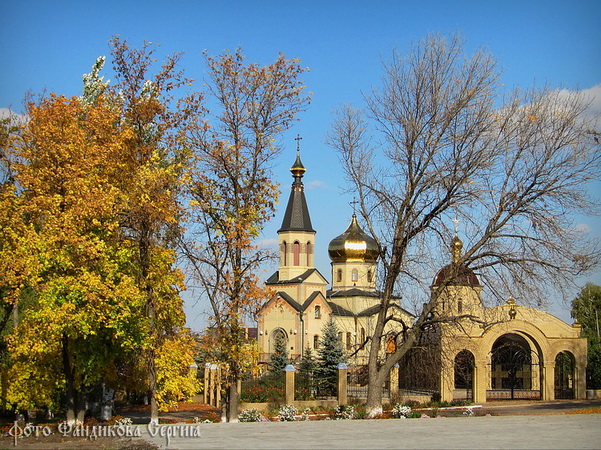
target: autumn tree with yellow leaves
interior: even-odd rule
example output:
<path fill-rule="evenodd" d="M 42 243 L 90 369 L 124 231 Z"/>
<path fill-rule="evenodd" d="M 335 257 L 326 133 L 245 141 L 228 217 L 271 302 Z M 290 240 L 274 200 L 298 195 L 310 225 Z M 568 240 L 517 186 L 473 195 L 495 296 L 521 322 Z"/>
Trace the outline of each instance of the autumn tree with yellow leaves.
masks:
<path fill-rule="evenodd" d="M 186 329 L 181 292 L 185 287 L 183 273 L 177 268 L 177 245 L 185 254 L 195 280 L 199 281 L 213 309 L 211 358 L 223 364 L 227 374 L 228 418 L 235 421 L 238 401 L 237 380 L 256 358 L 257 349 L 244 340 L 243 316 L 252 315 L 267 296 L 255 271 L 270 256 L 253 243 L 273 213 L 279 190 L 271 180 L 271 163 L 280 150 L 276 141 L 310 100 L 298 78 L 306 69 L 281 55 L 269 66 L 245 63 L 241 51 L 227 52 L 217 58 L 207 56 L 209 105 L 205 109 L 201 93 L 181 94 L 192 83 L 179 68 L 180 53 L 165 58 L 159 68 L 155 63 L 157 46 L 147 43 L 137 50 L 118 37 L 111 41 L 113 84 L 101 77 L 105 58 L 98 58 L 91 73 L 84 76 L 83 96 L 68 98 L 52 94 L 27 104 L 27 120 L 17 129 L 1 128 L 3 184 L 0 193 L 2 215 L 0 293 L 3 311 L 0 324 L 4 327 L 12 311 L 14 327 L 7 334 L 1 397 L 14 408 L 57 407 L 61 395 L 66 396 L 68 421 L 82 421 L 88 396 L 100 384 L 147 393 L 151 404 L 151 421 L 158 422 L 158 411 L 197 391 L 196 375 L 190 371 L 197 347 Z M 185 220 L 190 231 L 183 236 Z"/>
<path fill-rule="evenodd" d="M 57 392 L 66 393 L 69 422 L 83 419 L 87 395 L 99 382 L 123 386 L 122 374 L 141 373 L 136 389 L 148 391 L 152 407 L 151 420 L 158 421 L 158 409 L 175 399 L 188 398 L 198 389 L 187 371 L 194 360 L 183 326 L 186 322 L 179 293 L 183 288 L 183 275 L 175 266 L 174 241 L 180 229 L 181 210 L 178 197 L 187 158 L 178 155 L 178 134 L 199 104 L 195 98 L 174 109 L 169 92 L 187 81 L 175 69 L 178 56 L 170 57 L 153 77 L 148 74 L 154 60 L 148 44 L 140 50 L 130 50 L 126 43 L 117 38 L 111 42 L 117 83 L 111 87 L 100 78 L 101 60 L 87 78 L 83 97 L 70 99 L 53 95 L 28 105 L 28 122 L 4 145 L 13 183 L 2 190 L 2 204 L 14 205 L 3 226 L 2 250 L 17 256 L 14 267 L 26 267 L 30 272 L 15 270 L 2 279 L 3 305 L 22 301 L 24 285 L 33 299 L 19 308 L 19 323 L 9 338 L 8 388 L 5 397 L 13 407 L 56 406 Z M 169 352 L 159 358 L 156 353 L 169 346 Z M 143 360 L 142 371 L 130 367 Z M 4 230 L 16 236 L 9 239 Z"/>
<path fill-rule="evenodd" d="M 190 233 L 183 246 L 194 279 L 198 281 L 211 306 L 211 330 L 218 344 L 214 347 L 213 358 L 226 368 L 226 416 L 229 421 L 237 421 L 239 394 L 237 384 L 249 354 L 244 335 L 244 316 L 252 315 L 269 295 L 256 275 L 258 268 L 270 255 L 254 243 L 265 223 L 273 217 L 278 194 L 277 186 L 272 182 L 271 169 L 274 158 L 280 151 L 277 141 L 282 132 L 289 128 L 298 112 L 304 109 L 310 99 L 298 77 L 305 71 L 296 60 L 288 60 L 281 53 L 273 63 L 265 66 L 246 63 L 241 50 L 226 53 L 216 58 L 205 56 L 209 71 L 207 103 L 209 120 L 189 132 L 189 143 L 195 162 L 188 184 L 188 194 L 190 198 Z"/>
<path fill-rule="evenodd" d="M 179 292 L 184 289 L 182 272 L 175 267 L 176 257 L 175 244 L 182 231 L 181 221 L 184 214 L 179 197 L 182 191 L 184 177 L 189 169 L 186 148 L 182 143 L 186 131 L 200 120 L 198 115 L 202 111 L 199 94 L 176 99 L 173 92 L 191 82 L 178 67 L 180 53 L 167 57 L 160 68 L 153 74 L 156 46 L 146 42 L 141 49 L 130 48 L 126 42 L 117 37 L 111 41 L 114 71 L 117 82 L 108 89 L 112 98 L 120 102 L 121 122 L 131 131 L 124 144 L 126 178 L 122 180 L 123 201 L 119 211 L 119 224 L 121 232 L 120 246 L 131 251 L 132 260 L 131 273 L 143 297 L 145 327 L 148 343 L 144 348 L 144 358 L 147 366 L 148 386 L 151 408 L 151 421 L 158 423 L 159 399 L 159 374 L 157 365 L 158 351 L 168 342 L 177 342 L 176 335 L 185 322 L 183 303 Z M 188 357 L 190 365 L 194 361 Z"/>
<path fill-rule="evenodd" d="M 116 358 L 120 353 L 119 348 L 133 348 L 140 344 L 135 332 L 141 298 L 132 277 L 122 270 L 128 265 L 129 254 L 118 246 L 119 224 L 114 212 L 119 198 L 118 184 L 122 175 L 118 164 L 104 164 L 108 160 L 114 161 L 129 130 L 114 128 L 119 117 L 114 108 L 100 98 L 93 108 L 84 107 L 76 97 L 72 99 L 51 95 L 37 104 L 30 103 L 27 112 L 29 121 L 9 146 L 15 184 L 18 188 L 17 199 L 20 231 L 16 228 L 20 242 L 15 247 L 20 250 L 22 258 L 15 260 L 16 268 L 26 260 L 30 271 L 26 281 L 32 299 L 19 309 L 19 321 L 8 341 L 11 359 L 7 400 L 17 408 L 30 408 L 40 404 L 56 408 L 56 389 L 64 389 L 67 403 L 67 417 L 68 421 L 83 420 L 86 396 L 95 384 L 114 375 Z"/>

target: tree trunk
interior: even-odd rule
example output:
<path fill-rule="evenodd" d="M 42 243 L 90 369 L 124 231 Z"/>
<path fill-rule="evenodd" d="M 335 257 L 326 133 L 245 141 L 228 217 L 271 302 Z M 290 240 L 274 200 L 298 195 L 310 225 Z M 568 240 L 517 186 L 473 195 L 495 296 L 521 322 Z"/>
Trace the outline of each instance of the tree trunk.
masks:
<path fill-rule="evenodd" d="M 149 353 L 149 360 L 148 364 L 149 374 L 149 382 L 150 410 L 150 422 L 154 424 L 159 424 L 159 417 L 158 404 L 156 398 L 156 389 L 157 379 L 155 359 L 155 353 L 153 348 Z"/>
<path fill-rule="evenodd" d="M 75 383 L 74 370 L 73 370 L 69 355 L 69 340 L 66 334 L 63 334 L 62 339 L 63 370 L 66 384 L 66 408 L 67 406 L 66 417 L 67 423 L 72 425 L 79 422 L 83 424 L 85 409 L 80 398 L 81 395 L 75 387 Z"/>
<path fill-rule="evenodd" d="M 384 321 L 387 309 L 385 306 L 387 303 L 388 296 L 385 292 L 381 306 L 370 344 L 368 364 L 368 389 L 366 410 L 368 418 L 372 418 L 377 416 L 382 413 L 382 389 L 383 381 L 380 376 L 382 371 L 378 364 L 378 360 L 380 352 L 382 338 L 384 327 Z"/>
<path fill-rule="evenodd" d="M 228 422 L 236 423 L 238 420 L 239 395 L 238 388 L 238 377 L 234 375 L 228 388 L 228 401 L 227 418 Z"/>
<path fill-rule="evenodd" d="M 382 403 L 383 385 L 383 381 L 380 380 L 379 373 L 376 373 L 372 380 L 372 375 L 370 372 L 369 377 L 368 390 L 367 395 L 366 412 L 368 418 L 374 418 L 383 413 Z"/>

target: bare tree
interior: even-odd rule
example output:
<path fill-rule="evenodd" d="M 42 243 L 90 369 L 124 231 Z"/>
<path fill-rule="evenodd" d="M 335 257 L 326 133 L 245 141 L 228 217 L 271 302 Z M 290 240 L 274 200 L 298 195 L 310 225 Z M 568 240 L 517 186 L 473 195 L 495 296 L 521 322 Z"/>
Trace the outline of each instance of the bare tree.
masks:
<path fill-rule="evenodd" d="M 383 86 L 366 97 L 366 111 L 345 107 L 338 112 L 327 142 L 339 151 L 351 188 L 359 196 L 361 214 L 380 247 L 382 304 L 370 345 L 368 407 L 370 415 L 381 411 L 382 385 L 391 367 L 411 349 L 431 322 L 437 299 L 435 294 L 424 305 L 414 324 L 407 324 L 403 342 L 386 361 L 379 361 L 383 330 L 390 317 L 388 309 L 395 294 L 413 292 L 433 279 L 432 257 L 451 236 L 448 223 L 452 217 L 460 217 L 466 244 L 460 262 L 478 272 L 491 293 L 502 297 L 509 293 L 526 301 L 543 303 L 550 286 L 564 292 L 575 276 L 592 268 L 599 260 L 599 250 L 573 225 L 573 214 L 591 214 L 597 206 L 587 194 L 587 183 L 600 177 L 600 151 L 582 114 L 586 106 L 578 95 L 560 95 L 549 89 L 520 91 L 504 94 L 495 60 L 483 50 L 465 57 L 461 38 L 430 36 L 417 44 L 406 58 L 394 51 L 390 64 L 385 65 Z"/>

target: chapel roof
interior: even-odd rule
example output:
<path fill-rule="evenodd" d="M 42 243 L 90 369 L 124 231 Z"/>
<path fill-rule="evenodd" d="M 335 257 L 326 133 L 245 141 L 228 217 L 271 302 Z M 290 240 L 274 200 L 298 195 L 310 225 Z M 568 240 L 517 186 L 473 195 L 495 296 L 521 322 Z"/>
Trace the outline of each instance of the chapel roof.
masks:
<path fill-rule="evenodd" d="M 450 247 L 452 255 L 452 262 L 439 270 L 434 279 L 432 285 L 434 288 L 442 285 L 451 286 L 459 286 L 482 287 L 477 276 L 472 269 L 460 262 L 463 245 L 462 241 L 458 236 L 454 236 L 451 242 Z"/>

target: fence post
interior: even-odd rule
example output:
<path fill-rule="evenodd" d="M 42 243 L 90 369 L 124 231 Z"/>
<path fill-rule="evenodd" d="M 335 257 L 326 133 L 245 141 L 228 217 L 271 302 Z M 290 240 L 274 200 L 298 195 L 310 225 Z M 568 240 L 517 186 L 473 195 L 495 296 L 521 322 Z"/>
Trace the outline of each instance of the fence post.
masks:
<path fill-rule="evenodd" d="M 217 364 L 213 364 L 213 366 L 215 374 L 215 390 L 216 392 L 215 407 L 218 408 L 221 406 L 221 370 L 220 368 Z"/>
<path fill-rule="evenodd" d="M 348 404 L 348 393 L 347 378 L 348 368 L 345 363 L 339 363 L 337 367 L 338 369 L 338 403 L 340 406 L 344 406 Z"/>
<path fill-rule="evenodd" d="M 291 404 L 294 402 L 295 380 L 295 369 L 292 364 L 288 364 L 284 369 L 285 373 L 285 400 L 286 404 Z"/>
<path fill-rule="evenodd" d="M 209 363 L 205 363 L 204 374 L 204 380 L 203 399 L 203 403 L 208 404 L 209 404 L 210 381 L 210 368 L 211 364 Z"/>
<path fill-rule="evenodd" d="M 391 403 L 398 401 L 399 385 L 399 365 L 397 362 L 390 370 L 389 399 Z"/>

